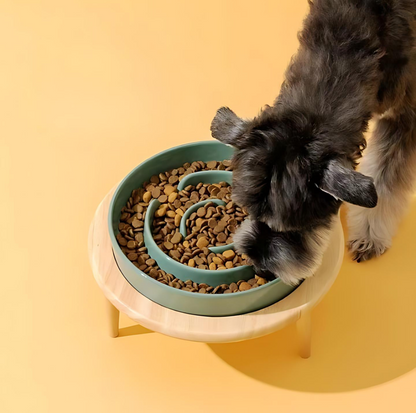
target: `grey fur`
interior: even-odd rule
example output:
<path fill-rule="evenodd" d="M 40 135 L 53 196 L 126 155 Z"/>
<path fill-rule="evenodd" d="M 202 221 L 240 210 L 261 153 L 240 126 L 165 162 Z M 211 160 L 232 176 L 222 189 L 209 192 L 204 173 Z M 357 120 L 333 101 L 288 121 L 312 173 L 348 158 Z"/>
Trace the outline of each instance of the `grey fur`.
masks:
<path fill-rule="evenodd" d="M 238 236 L 240 248 L 251 257 L 258 272 L 279 276 L 293 285 L 305 277 L 304 272 L 291 268 L 292 274 L 285 273 L 284 257 L 258 241 L 266 235 L 274 239 L 284 239 L 285 256 L 297 257 L 299 269 L 316 262 L 326 245 L 321 242 L 321 250 L 310 248 L 304 240 L 328 227 L 341 204 L 340 199 L 356 204 L 352 213 L 353 229 L 349 247 L 358 261 L 383 253 L 389 246 L 397 222 L 381 236 L 376 234 L 387 210 L 398 216 L 402 213 L 397 207 L 389 207 L 399 198 L 405 201 L 410 190 L 416 153 L 415 120 L 415 75 L 416 71 L 415 34 L 416 0 L 310 0 L 310 12 L 299 35 L 300 47 L 289 66 L 280 93 L 272 107 L 265 107 L 257 117 L 244 121 L 227 108 L 220 108 L 212 123 L 212 136 L 235 147 L 233 192 L 235 200 L 247 209 L 253 221 L 266 224 L 255 224 L 251 229 L 243 228 Z M 370 118 L 384 113 L 370 146 L 368 163 L 364 160 L 360 174 L 353 171 L 366 146 L 364 135 Z"/>
<path fill-rule="evenodd" d="M 355 171 L 351 168 L 346 167 L 336 160 L 330 160 L 324 172 L 320 187 L 324 191 L 332 195 L 338 199 L 360 206 L 368 208 L 374 208 L 377 204 L 378 195 L 377 194 L 373 179 Z M 361 195 L 363 194 L 367 195 L 364 197 Z"/>

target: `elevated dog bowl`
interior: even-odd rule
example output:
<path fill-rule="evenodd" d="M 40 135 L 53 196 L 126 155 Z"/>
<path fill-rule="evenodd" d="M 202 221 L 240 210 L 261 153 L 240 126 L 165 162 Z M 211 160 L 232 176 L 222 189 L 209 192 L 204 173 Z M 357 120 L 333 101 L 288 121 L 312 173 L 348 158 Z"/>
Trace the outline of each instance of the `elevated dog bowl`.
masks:
<path fill-rule="evenodd" d="M 224 316 L 241 314 L 254 311 L 268 306 L 282 299 L 292 292 L 296 287 L 285 285 L 279 278 L 264 285 L 251 290 L 230 294 L 222 294 L 218 295 L 194 293 L 173 288 L 160 283 L 141 271 L 124 255 L 117 242 L 118 226 L 120 222 L 121 210 L 128 200 L 133 190 L 138 188 L 152 176 L 170 169 L 176 168 L 185 163 L 200 160 L 206 162 L 213 160 L 220 161 L 231 158 L 233 154 L 233 149 L 217 141 L 204 141 L 176 147 L 160 153 L 147 160 L 138 166 L 127 175 L 118 186 L 111 200 L 108 217 L 109 233 L 115 260 L 122 274 L 133 287 L 148 298 L 162 305 L 171 309 L 191 314 L 213 316 Z M 253 270 L 247 266 L 221 271 L 213 271 L 192 268 L 170 259 L 169 264 L 174 266 L 169 272 L 179 279 L 190 279 L 196 282 L 205 282 L 210 285 L 214 285 L 215 281 L 210 274 L 214 277 L 221 277 L 225 274 L 233 274 L 234 269 L 248 272 L 239 274 L 237 279 L 249 278 L 253 276 Z M 183 187 L 205 181 L 194 173 L 183 179 Z M 151 251 L 149 236 L 150 227 L 146 224 L 144 234 L 150 256 L 156 252 Z M 153 201 L 148 210 L 149 219 L 153 217 L 158 201 Z M 159 266 L 163 269 L 163 262 L 167 256 L 156 246 L 163 257 L 155 258 Z M 228 182 L 231 176 L 228 171 L 217 171 L 229 176 L 218 180 Z M 194 278 L 203 273 L 204 281 Z M 208 184 L 213 177 L 206 177 Z M 188 277 L 187 270 L 191 270 Z"/>

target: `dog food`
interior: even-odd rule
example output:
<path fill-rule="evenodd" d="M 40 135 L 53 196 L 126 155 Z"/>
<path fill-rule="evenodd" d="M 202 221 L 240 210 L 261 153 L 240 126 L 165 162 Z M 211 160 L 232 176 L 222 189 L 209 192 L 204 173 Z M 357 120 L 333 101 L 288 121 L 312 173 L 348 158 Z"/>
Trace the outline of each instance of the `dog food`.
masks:
<path fill-rule="evenodd" d="M 208 247 L 219 246 L 224 246 L 232 243 L 232 236 L 239 225 L 248 214 L 230 200 L 231 193 L 230 186 L 224 183 L 210 185 L 200 183 L 194 187 L 190 185 L 178 193 L 173 203 L 163 203 L 156 212 L 153 227 L 153 236 L 160 249 L 174 259 L 186 265 L 203 269 L 222 270 L 248 264 L 246 256 L 237 254 L 231 249 L 220 254 L 216 254 L 210 251 Z M 187 235 L 184 239 L 178 229 L 183 215 L 187 208 L 201 201 L 214 197 L 226 201 L 226 205 L 219 205 L 209 202 L 192 213 L 186 221 Z"/>
<path fill-rule="evenodd" d="M 198 284 L 190 280 L 185 282 L 176 278 L 160 269 L 155 261 L 147 253 L 143 237 L 144 221 L 149 203 L 155 198 L 161 203 L 154 215 L 153 228 L 153 237 L 159 248 L 173 259 L 187 266 L 208 270 L 225 270 L 243 265 L 249 265 L 248 257 L 243 254 L 239 254 L 232 249 L 228 249 L 218 255 L 210 251 L 210 247 L 224 246 L 232 243 L 232 236 L 243 220 L 247 217 L 247 213 L 231 200 L 232 187 L 226 183 L 190 185 L 178 193 L 177 186 L 184 176 L 202 170 L 231 170 L 231 161 L 225 160 L 221 162 L 214 161 L 186 163 L 182 166 L 153 176 L 138 189 L 134 190 L 126 205 L 122 210 L 117 240 L 121 248 L 128 258 L 139 269 L 163 284 L 186 291 L 208 294 L 236 293 L 260 286 L 268 282 L 265 278 L 257 276 L 247 281 L 242 280 L 236 283 L 219 285 L 215 288 L 204 283 Z M 179 230 L 182 217 L 187 209 L 199 202 L 211 199 L 221 199 L 226 205 L 217 205 L 209 201 L 190 215 L 186 223 L 187 235 L 184 239 Z"/>

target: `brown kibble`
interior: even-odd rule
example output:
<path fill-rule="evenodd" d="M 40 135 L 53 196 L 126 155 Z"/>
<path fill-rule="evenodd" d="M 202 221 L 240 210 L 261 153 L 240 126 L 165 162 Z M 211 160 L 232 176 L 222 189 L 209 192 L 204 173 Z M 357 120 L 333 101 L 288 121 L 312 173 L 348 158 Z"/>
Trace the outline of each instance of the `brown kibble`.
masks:
<path fill-rule="evenodd" d="M 152 197 L 152 196 L 151 192 L 148 191 L 144 193 L 143 197 L 143 201 L 147 203 L 149 203 Z"/>
<path fill-rule="evenodd" d="M 129 241 L 127 244 L 127 248 L 131 249 L 135 249 L 137 245 L 136 241 Z"/>
<path fill-rule="evenodd" d="M 164 245 L 166 249 L 171 250 L 173 248 L 173 244 L 171 242 L 167 241 L 163 243 L 165 244 Z"/>
<path fill-rule="evenodd" d="M 198 257 L 194 257 L 195 262 L 197 265 L 201 265 L 205 262 L 201 259 L 203 258 Z"/>
<path fill-rule="evenodd" d="M 168 180 L 170 184 L 175 184 L 179 181 L 179 177 L 175 175 L 171 175 L 173 176 L 170 176 Z"/>
<path fill-rule="evenodd" d="M 158 276 L 159 275 L 158 270 L 157 270 L 154 268 L 153 268 L 149 271 L 149 275 L 153 278 L 156 279 Z"/>
<path fill-rule="evenodd" d="M 227 250 L 222 253 L 222 254 L 224 258 L 228 261 L 228 260 L 232 260 L 235 256 L 235 252 L 232 250 Z"/>
<path fill-rule="evenodd" d="M 169 195 L 175 191 L 175 188 L 174 187 L 170 185 L 166 185 L 164 188 L 164 192 L 169 198 Z"/>
<path fill-rule="evenodd" d="M 216 270 L 217 268 L 216 264 L 213 262 L 209 265 L 209 269 L 212 270 Z"/>
<path fill-rule="evenodd" d="M 213 214 L 213 212 L 212 208 L 208 208 L 205 217 L 207 219 L 211 218 Z"/>
<path fill-rule="evenodd" d="M 142 228 L 144 225 L 143 221 L 138 219 L 135 217 L 132 222 L 132 226 L 135 228 Z"/>
<path fill-rule="evenodd" d="M 168 201 L 168 197 L 167 196 L 163 194 L 164 195 L 159 196 L 158 201 L 159 199 L 160 204 L 161 202 L 162 204 L 167 202 Z"/>
<path fill-rule="evenodd" d="M 205 207 L 200 207 L 197 211 L 198 218 L 199 217 L 204 217 L 206 213 L 206 211 Z"/>
<path fill-rule="evenodd" d="M 241 291 L 246 291 L 251 289 L 251 285 L 248 283 L 244 281 L 240 284 L 239 289 Z"/>
<path fill-rule="evenodd" d="M 227 239 L 227 235 L 223 232 L 222 232 L 218 234 L 217 237 L 218 242 L 224 243 Z"/>
<path fill-rule="evenodd" d="M 206 165 L 208 169 L 215 169 L 217 165 L 217 161 L 208 161 Z"/>
<path fill-rule="evenodd" d="M 209 244 L 209 242 L 206 237 L 202 237 L 198 239 L 197 243 L 197 247 L 201 249 L 208 246 Z"/>
<path fill-rule="evenodd" d="M 257 278 L 257 283 L 259 286 L 262 285 L 266 284 L 267 282 L 264 278 L 260 277 Z"/>
<path fill-rule="evenodd" d="M 198 227 L 202 227 L 202 225 L 204 221 L 204 219 L 202 218 L 198 218 L 195 222 L 196 226 Z"/>
<path fill-rule="evenodd" d="M 173 250 L 173 249 L 169 251 L 169 255 L 173 258 L 179 261 L 181 257 L 181 253 L 177 250 Z"/>
<path fill-rule="evenodd" d="M 159 208 L 159 209 L 155 211 L 155 217 L 158 218 L 165 216 L 167 211 L 167 206 L 166 204 L 162 204 Z"/>
<path fill-rule="evenodd" d="M 227 261 L 225 265 L 227 269 L 233 268 L 234 266 L 232 262 L 233 261 Z"/>
<path fill-rule="evenodd" d="M 157 185 L 158 183 L 159 185 L 160 180 L 158 175 L 155 175 L 150 178 L 150 182 Z"/>
<path fill-rule="evenodd" d="M 155 199 L 159 198 L 159 197 L 161 194 L 161 192 L 159 188 L 157 186 L 156 188 L 152 190 L 152 197 Z"/>
<path fill-rule="evenodd" d="M 215 226 L 213 230 L 215 234 L 218 234 L 224 231 L 224 227 L 221 222 L 219 223 Z"/>
<path fill-rule="evenodd" d="M 156 262 L 154 259 L 148 258 L 150 259 L 146 260 L 146 264 L 149 266 L 153 266 L 157 263 Z"/>
<path fill-rule="evenodd" d="M 173 244 L 178 244 L 182 239 L 182 234 L 180 232 L 176 232 L 173 237 L 172 237 L 170 242 Z"/>
<path fill-rule="evenodd" d="M 118 234 L 117 235 L 117 240 L 121 246 L 126 246 L 128 242 L 120 233 Z"/>
<path fill-rule="evenodd" d="M 209 218 L 208 225 L 211 228 L 215 228 L 217 225 L 217 220 L 215 218 L 211 218 L 210 220 Z"/>
<path fill-rule="evenodd" d="M 182 218 L 180 214 L 176 214 L 174 218 L 174 222 L 176 227 L 179 227 L 181 221 L 181 217 Z"/>
<path fill-rule="evenodd" d="M 228 191 L 224 188 L 222 188 L 217 194 L 216 196 L 220 199 L 222 199 L 227 195 Z"/>
<path fill-rule="evenodd" d="M 212 196 L 216 197 L 220 191 L 221 190 L 217 187 L 212 187 L 212 190 L 210 192 L 211 196 Z"/>
<path fill-rule="evenodd" d="M 215 264 L 219 265 L 223 265 L 223 260 L 221 258 L 217 257 L 213 257 L 212 260 Z"/>
<path fill-rule="evenodd" d="M 230 289 L 232 292 L 238 290 L 238 287 L 236 283 L 231 283 L 230 285 Z"/>
<path fill-rule="evenodd" d="M 177 198 L 178 197 L 178 193 L 176 192 L 171 192 L 168 197 L 168 202 L 170 203 L 174 203 L 174 202 Z"/>
<path fill-rule="evenodd" d="M 236 227 L 232 225 L 228 225 L 227 228 L 229 232 L 233 234 L 234 233 L 236 232 Z"/>
<path fill-rule="evenodd" d="M 138 256 L 138 254 L 136 253 L 130 253 L 126 256 L 128 257 L 130 261 L 134 261 L 137 260 Z"/>
<path fill-rule="evenodd" d="M 194 259 L 190 259 L 188 262 L 188 266 L 193 267 L 195 267 L 195 261 Z"/>

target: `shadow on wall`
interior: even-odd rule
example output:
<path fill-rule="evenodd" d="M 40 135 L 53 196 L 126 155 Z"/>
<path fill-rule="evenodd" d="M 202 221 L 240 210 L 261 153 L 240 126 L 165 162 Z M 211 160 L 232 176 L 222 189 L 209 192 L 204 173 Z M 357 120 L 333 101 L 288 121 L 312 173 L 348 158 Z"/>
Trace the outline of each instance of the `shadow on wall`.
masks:
<path fill-rule="evenodd" d="M 297 354 L 297 337 L 294 325 L 265 337 L 240 343 L 209 345 L 213 352 L 231 366 L 250 377 L 274 386 L 297 391 L 314 392 L 341 392 L 361 389 L 387 382 L 416 368 L 416 248 L 414 235 L 416 231 L 416 200 L 410 212 L 401 225 L 400 230 L 394 241 L 392 249 L 383 256 L 373 261 L 357 264 L 346 254 L 339 276 L 328 294 L 313 312 L 312 358 L 303 361 Z M 345 213 L 342 220 L 345 228 Z"/>

